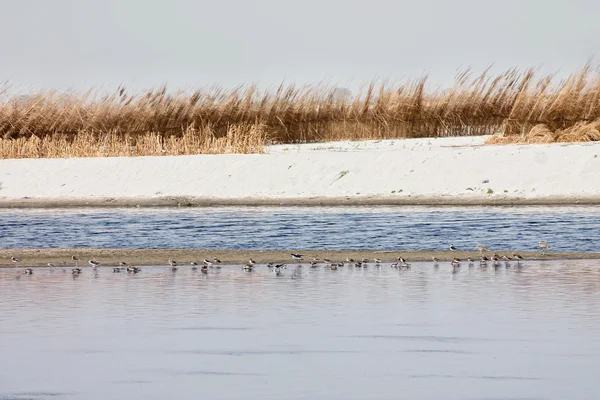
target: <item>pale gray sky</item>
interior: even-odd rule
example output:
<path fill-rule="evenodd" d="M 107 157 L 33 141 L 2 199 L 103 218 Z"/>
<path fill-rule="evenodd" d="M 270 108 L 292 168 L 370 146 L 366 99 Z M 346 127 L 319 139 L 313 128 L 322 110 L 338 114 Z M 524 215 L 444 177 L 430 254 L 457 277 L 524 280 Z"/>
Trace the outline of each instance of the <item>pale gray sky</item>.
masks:
<path fill-rule="evenodd" d="M 401 80 L 428 72 L 436 83 L 449 84 L 459 67 L 473 66 L 478 72 L 494 62 L 496 68 L 542 66 L 544 70 L 568 72 L 581 66 L 600 49 L 600 2 L 596 0 L 458 0 L 365 1 L 347 0 L 258 0 L 254 1 L 154 0 L 0 0 L 1 13 L 0 80 L 9 80 L 18 86 L 32 88 L 85 88 L 92 86 L 112 87 L 121 83 L 138 88 L 151 87 L 166 82 L 171 88 L 217 84 L 229 87 L 242 83 L 257 82 L 264 87 L 284 80 L 301 84 L 325 80 L 352 87 L 375 78 Z"/>

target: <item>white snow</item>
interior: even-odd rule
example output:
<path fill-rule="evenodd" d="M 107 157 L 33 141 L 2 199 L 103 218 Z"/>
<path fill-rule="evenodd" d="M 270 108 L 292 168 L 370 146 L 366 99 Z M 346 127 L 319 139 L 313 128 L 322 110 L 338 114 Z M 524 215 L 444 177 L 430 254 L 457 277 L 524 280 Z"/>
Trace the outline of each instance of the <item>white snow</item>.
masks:
<path fill-rule="evenodd" d="M 215 201 L 242 200 L 247 201 L 272 200 L 341 199 L 379 199 L 400 202 L 412 200 L 453 203 L 475 201 L 555 199 L 567 199 L 571 201 L 600 199 L 600 143 L 484 146 L 485 137 L 460 137 L 348 142 L 337 142 L 271 146 L 265 154 L 241 155 L 211 155 L 111 158 L 49 159 L 20 159 L 0 160 L 0 205 L 22 201 L 93 201 L 112 199 L 136 201 L 178 196 Z"/>

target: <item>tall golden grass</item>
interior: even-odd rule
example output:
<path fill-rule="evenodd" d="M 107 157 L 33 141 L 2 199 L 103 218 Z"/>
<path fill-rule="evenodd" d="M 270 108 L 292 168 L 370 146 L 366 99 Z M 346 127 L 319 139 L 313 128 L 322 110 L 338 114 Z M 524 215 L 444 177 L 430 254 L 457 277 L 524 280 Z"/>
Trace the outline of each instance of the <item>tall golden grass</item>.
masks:
<path fill-rule="evenodd" d="M 534 127 L 543 125 L 549 132 L 571 132 L 562 139 L 578 140 L 573 128 L 586 126 L 586 140 L 596 140 L 596 133 L 591 132 L 600 120 L 600 74 L 598 68 L 590 63 L 562 81 L 552 75 L 542 75 L 534 69 L 522 71 L 514 69 L 494 76 L 487 71 L 479 75 L 466 71 L 458 75 L 453 87 L 446 90 L 430 88 L 425 77 L 401 84 L 373 83 L 350 99 L 337 99 L 335 88 L 324 85 L 308 86 L 281 85 L 273 91 L 261 91 L 255 86 L 239 87 L 232 90 L 217 88 L 187 92 L 169 93 L 165 87 L 134 94 L 122 88 L 111 94 L 42 92 L 26 98 L 14 97 L 0 104 L 0 157 L 71 157 L 127 155 L 186 154 L 235 152 L 261 152 L 265 143 L 289 143 L 354 139 L 367 139 L 491 134 L 501 132 L 506 138 L 525 137 Z"/>

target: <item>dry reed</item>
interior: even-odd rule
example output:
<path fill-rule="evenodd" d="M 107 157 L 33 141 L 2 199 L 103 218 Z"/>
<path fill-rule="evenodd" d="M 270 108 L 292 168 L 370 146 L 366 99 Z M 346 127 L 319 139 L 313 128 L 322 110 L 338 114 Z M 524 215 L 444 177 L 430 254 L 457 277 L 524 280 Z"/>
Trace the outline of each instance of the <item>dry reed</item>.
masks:
<path fill-rule="evenodd" d="M 124 136 L 111 132 L 104 134 L 95 134 L 88 132 L 81 132 L 70 138 L 62 134 L 47 135 L 41 138 L 37 136 L 23 137 L 12 139 L 0 139 L 0 155 L 4 158 L 58 158 L 91 157 L 147 156 L 170 155 L 248 153 L 263 153 L 266 138 L 260 125 L 234 125 L 229 127 L 226 136 L 217 138 L 209 128 L 197 130 L 190 127 L 180 136 L 165 136 L 155 133 L 150 133 L 134 136 Z"/>
<path fill-rule="evenodd" d="M 186 92 L 168 93 L 166 87 L 130 95 L 123 87 L 113 94 L 103 95 L 90 91 L 85 94 L 46 92 L 26 97 L 14 97 L 0 104 L 0 157 L 65 157 L 252 152 L 261 152 L 265 143 L 291 143 L 336 140 L 371 139 L 435 136 L 481 135 L 502 132 L 505 138 L 492 141 L 545 140 L 597 140 L 600 115 L 600 74 L 597 68 L 588 63 L 583 69 L 560 81 L 552 75 L 540 75 L 534 70 L 510 70 L 494 76 L 487 71 L 477 76 L 468 71 L 459 74 L 453 87 L 448 90 L 428 89 L 426 77 L 398 85 L 371 84 L 364 91 L 346 99 L 336 98 L 336 89 L 322 85 L 301 87 L 281 85 L 273 91 L 259 91 L 255 86 L 241 87 L 229 91 L 219 88 Z"/>

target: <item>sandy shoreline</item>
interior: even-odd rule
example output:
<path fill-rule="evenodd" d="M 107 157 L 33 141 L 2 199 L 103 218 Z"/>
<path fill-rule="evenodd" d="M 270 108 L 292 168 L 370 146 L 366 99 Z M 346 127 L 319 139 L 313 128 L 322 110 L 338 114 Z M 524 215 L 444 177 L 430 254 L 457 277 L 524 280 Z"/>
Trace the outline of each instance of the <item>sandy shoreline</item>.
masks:
<path fill-rule="evenodd" d="M 16 267 L 10 260 L 11 255 L 21 260 L 20 266 L 46 266 L 49 261 L 58 265 L 75 266 L 70 256 L 77 255 L 82 261 L 80 265 L 87 266 L 87 259 L 96 259 L 104 266 L 113 266 L 122 261 L 135 265 L 166 265 L 169 258 L 174 259 L 184 265 L 192 261 L 202 262 L 205 258 L 211 260 L 215 257 L 219 258 L 224 264 L 233 265 L 244 264 L 251 258 L 261 265 L 268 262 L 296 264 L 290 257 L 291 252 L 300 252 L 304 257 L 305 263 L 309 262 L 315 257 L 322 259 L 326 258 L 335 261 L 344 261 L 347 257 L 357 260 L 365 258 L 378 258 L 385 262 L 394 262 L 401 256 L 411 262 L 430 261 L 432 257 L 437 257 L 442 262 L 449 262 L 452 256 L 449 251 L 419 251 L 347 250 L 312 250 L 308 251 L 294 250 L 193 250 L 171 249 L 0 249 L 0 267 Z M 600 253 L 582 252 L 550 252 L 543 256 L 538 252 L 518 252 L 526 260 L 600 259 Z M 477 259 L 480 254 L 476 251 L 469 252 L 459 251 L 456 255 L 463 260 L 469 257 Z M 498 251 L 499 254 L 512 255 L 512 251 Z"/>
<path fill-rule="evenodd" d="M 241 154 L 116 158 L 48 159 L 20 159 L 0 160 L 0 207 L 165 206 L 256 205 L 485 205 L 600 204 L 600 157 L 600 143 L 484 146 L 485 137 L 459 137 L 347 142 L 336 142 L 270 146 L 265 154 Z"/>

